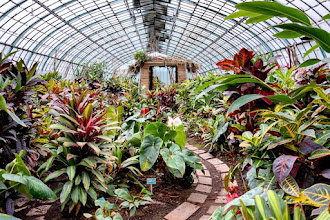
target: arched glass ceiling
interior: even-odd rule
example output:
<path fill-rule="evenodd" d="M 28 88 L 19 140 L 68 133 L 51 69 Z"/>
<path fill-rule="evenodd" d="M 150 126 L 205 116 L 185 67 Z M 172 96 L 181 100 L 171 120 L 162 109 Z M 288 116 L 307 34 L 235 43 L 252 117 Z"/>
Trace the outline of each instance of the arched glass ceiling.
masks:
<path fill-rule="evenodd" d="M 236 11 L 235 4 L 243 2 L 239 0 L 0 0 L 0 50 L 4 53 L 18 50 L 15 59 L 22 58 L 29 66 L 36 61 L 40 62 L 39 71 L 44 72 L 56 69 L 65 74 L 71 74 L 80 69 L 79 64 L 94 62 L 101 60 L 108 61 L 112 69 L 116 69 L 131 60 L 136 50 L 155 51 L 171 56 L 178 56 L 194 60 L 202 64 L 201 73 L 208 70 L 216 71 L 215 63 L 224 58 L 230 58 L 243 47 L 257 51 L 260 50 L 266 53 L 272 51 L 276 54 L 280 54 L 287 58 L 285 45 L 296 43 L 299 57 L 312 46 L 309 42 L 303 42 L 299 39 L 295 40 L 282 40 L 271 37 L 277 30 L 269 26 L 282 23 L 283 19 L 274 18 L 263 23 L 246 25 L 242 19 L 224 20 L 226 16 Z M 300 9 L 306 13 L 314 25 L 330 31 L 329 20 L 323 21 L 321 17 L 329 13 L 330 1 L 326 0 L 278 0 L 283 4 Z M 316 57 L 321 58 L 328 56 L 325 52 L 319 49 L 310 54 L 310 58 Z"/>

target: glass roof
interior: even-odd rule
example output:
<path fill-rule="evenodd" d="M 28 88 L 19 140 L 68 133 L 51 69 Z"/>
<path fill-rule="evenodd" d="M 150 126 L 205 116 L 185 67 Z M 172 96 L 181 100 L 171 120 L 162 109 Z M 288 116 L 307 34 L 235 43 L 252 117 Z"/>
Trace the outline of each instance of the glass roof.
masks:
<path fill-rule="evenodd" d="M 108 61 L 113 71 L 131 60 L 135 51 L 154 51 L 171 56 L 182 57 L 196 61 L 202 65 L 201 72 L 210 71 L 218 71 L 215 63 L 225 58 L 231 58 L 243 47 L 252 50 L 267 53 L 274 51 L 274 55 L 283 54 L 282 65 L 287 55 L 286 46 L 295 42 L 297 46 L 297 55 L 302 59 L 302 54 L 314 45 L 308 42 L 303 42 L 299 39 L 295 40 L 286 40 L 276 39 L 272 35 L 280 30 L 269 26 L 281 23 L 286 20 L 275 18 L 262 23 L 245 25 L 245 19 L 223 20 L 226 16 L 236 11 L 235 5 L 243 1 L 235 0 L 0 0 L 0 52 L 6 53 L 17 50 L 15 59 L 22 58 L 29 66 L 39 60 L 39 72 L 57 70 L 64 74 L 72 74 L 81 68 L 79 64 L 100 61 Z M 322 16 L 329 14 L 330 0 L 278 0 L 283 4 L 300 9 L 308 15 L 313 25 L 329 31 L 330 26 L 329 20 L 322 20 Z M 317 48 L 308 58 L 326 58 L 328 54 Z"/>

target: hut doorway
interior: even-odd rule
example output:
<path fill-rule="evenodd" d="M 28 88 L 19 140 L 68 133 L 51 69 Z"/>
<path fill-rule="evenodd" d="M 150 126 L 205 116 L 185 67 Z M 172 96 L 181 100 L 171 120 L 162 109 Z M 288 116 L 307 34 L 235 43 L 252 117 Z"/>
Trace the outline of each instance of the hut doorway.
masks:
<path fill-rule="evenodd" d="M 161 87 L 167 86 L 174 83 L 178 83 L 178 71 L 177 66 L 151 66 L 149 71 L 150 75 L 149 80 L 150 78 L 149 86 L 149 90 L 152 90 Z"/>

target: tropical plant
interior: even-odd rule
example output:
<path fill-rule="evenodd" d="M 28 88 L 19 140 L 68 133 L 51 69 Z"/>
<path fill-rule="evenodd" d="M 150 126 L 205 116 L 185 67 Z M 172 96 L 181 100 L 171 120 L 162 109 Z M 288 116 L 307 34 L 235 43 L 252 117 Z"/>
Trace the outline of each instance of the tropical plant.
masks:
<path fill-rule="evenodd" d="M 153 201 L 150 197 L 151 193 L 143 187 L 139 195 L 132 196 L 126 188 L 121 189 L 117 189 L 114 191 L 116 199 L 116 203 L 110 203 L 103 198 L 101 198 L 97 200 L 95 200 L 95 206 L 101 207 L 97 209 L 94 215 L 88 214 L 90 213 L 85 213 L 84 216 L 88 218 L 92 218 L 92 217 L 97 220 L 121 220 L 123 219 L 121 215 L 120 215 L 118 211 L 123 208 L 124 209 L 129 209 L 130 211 L 130 217 L 134 215 L 138 207 L 142 206 L 143 205 L 149 204 Z M 119 200 L 122 201 L 118 207 L 116 204 Z"/>
<path fill-rule="evenodd" d="M 14 159 L 13 153 L 19 153 L 22 149 L 26 151 L 27 155 L 24 159 L 29 167 L 34 167 L 39 156 L 37 152 L 31 149 L 30 143 L 33 138 L 32 127 L 34 120 L 32 114 L 32 109 L 34 108 L 34 104 L 31 98 L 38 93 L 32 90 L 37 84 L 42 86 L 46 84 L 45 80 L 40 79 L 35 76 L 38 63 L 35 63 L 29 70 L 22 60 L 14 63 L 6 59 L 15 53 L 11 53 L 4 57 L 0 53 L 0 68 L 1 72 L 0 77 L 0 135 L 1 135 L 0 142 L 0 148 L 2 152 L 0 156 L 1 160 L 0 167 L 4 168 L 8 162 Z"/>
<path fill-rule="evenodd" d="M 98 199 L 94 201 L 95 205 L 95 206 L 99 207 L 96 211 L 94 215 L 88 213 L 84 213 L 84 216 L 87 218 L 92 218 L 96 220 L 121 220 L 123 219 L 121 215 L 117 211 L 121 209 L 115 204 L 111 203 L 107 201 L 102 197 L 103 198 Z"/>
<path fill-rule="evenodd" d="M 147 59 L 147 54 L 143 51 L 136 51 L 134 54 L 134 58 L 137 62 L 141 64 L 142 63 L 144 63 Z"/>
<path fill-rule="evenodd" d="M 99 81 L 110 78 L 111 76 L 110 74 L 109 63 L 105 61 L 101 61 L 103 62 L 95 62 L 89 65 L 84 65 L 83 71 L 78 73 L 77 74 L 77 78 L 81 78 L 82 77 L 87 79 L 88 80 L 89 78 L 92 82 L 89 83 L 95 83 L 95 81 Z"/>
<path fill-rule="evenodd" d="M 80 92 L 72 89 L 70 94 L 69 90 L 63 97 L 59 96 L 51 102 L 52 107 L 56 112 L 55 120 L 57 124 L 53 124 L 49 127 L 58 131 L 54 138 L 50 143 L 45 146 L 50 149 L 51 157 L 41 166 L 40 170 L 44 169 L 43 173 L 47 171 L 53 166 L 57 169 L 47 176 L 44 181 L 47 182 L 63 174 L 68 177 L 64 184 L 56 191 L 60 192 L 60 201 L 63 209 L 69 201 L 69 213 L 76 207 L 76 212 L 80 211 L 80 206 L 84 206 L 97 198 L 97 191 L 99 190 L 112 195 L 112 191 L 113 187 L 107 184 L 110 179 L 104 178 L 103 174 L 108 166 L 112 167 L 112 164 L 105 160 L 102 150 L 112 138 L 103 135 L 109 130 L 118 128 L 112 126 L 108 126 L 106 122 L 105 112 L 97 108 L 95 104 L 95 94 L 87 91 Z"/>
<path fill-rule="evenodd" d="M 151 193 L 145 188 L 142 189 L 139 195 L 134 196 L 130 195 L 130 194 L 126 188 L 122 188 L 124 189 L 117 189 L 115 190 L 115 194 L 119 200 L 123 200 L 123 201 L 120 205 L 121 208 L 126 208 L 130 210 L 130 217 L 134 215 L 138 207 L 144 205 L 149 204 L 154 201 L 150 198 Z"/>
<path fill-rule="evenodd" d="M 284 30 L 273 35 L 276 37 L 287 39 L 297 38 L 301 38 L 310 41 L 315 41 L 316 43 L 312 48 L 305 53 L 305 57 L 309 54 L 314 50 L 320 47 L 325 51 L 329 53 L 330 51 L 330 36 L 329 32 L 321 28 L 313 27 L 307 15 L 298 9 L 292 8 L 281 4 L 277 2 L 256 1 L 254 2 L 246 2 L 240 3 L 234 6 L 240 10 L 226 17 L 226 19 L 232 19 L 242 17 L 248 17 L 246 24 L 255 23 L 265 21 L 274 17 L 278 17 L 285 18 L 289 19 L 292 23 L 286 23 L 274 26 L 275 28 L 279 28 Z M 315 64 L 322 61 L 319 59 L 309 59 L 302 63 L 299 67 L 303 67 Z M 324 16 L 323 18 L 324 20 L 329 19 L 329 16 Z"/>
<path fill-rule="evenodd" d="M 210 219 L 218 220 L 227 219 L 250 219 L 248 220 L 265 219 L 288 220 L 295 219 L 306 219 L 302 206 L 298 203 L 294 206 L 293 213 L 291 217 L 289 207 L 285 201 L 275 192 L 271 190 L 265 192 L 261 195 L 256 194 L 249 196 L 243 198 L 244 195 L 232 201 L 223 207 L 220 206 L 213 214 Z"/>
<path fill-rule="evenodd" d="M 29 199 L 33 198 L 46 199 L 54 200 L 56 197 L 55 193 L 46 185 L 40 180 L 32 175 L 28 168 L 25 164 L 22 159 L 25 155 L 25 151 L 22 150 L 19 154 L 14 153 L 15 158 L 12 162 L 8 163 L 5 169 L 0 169 L 0 204 L 1 206 L 5 205 L 7 214 L 12 215 L 14 214 L 14 199 L 19 197 L 19 193 L 20 194 L 26 195 Z"/>
<path fill-rule="evenodd" d="M 323 219 L 320 217 L 325 210 L 328 211 L 328 215 L 330 218 L 330 212 L 329 214 L 328 207 L 330 202 L 330 198 L 329 194 L 330 190 L 330 186 L 326 184 L 320 183 L 319 183 L 301 191 L 298 197 L 290 196 L 286 196 L 285 198 L 287 203 L 290 204 L 299 203 L 303 205 L 313 206 L 314 207 L 318 207 L 311 212 L 311 216 L 320 215 L 318 218 Z"/>

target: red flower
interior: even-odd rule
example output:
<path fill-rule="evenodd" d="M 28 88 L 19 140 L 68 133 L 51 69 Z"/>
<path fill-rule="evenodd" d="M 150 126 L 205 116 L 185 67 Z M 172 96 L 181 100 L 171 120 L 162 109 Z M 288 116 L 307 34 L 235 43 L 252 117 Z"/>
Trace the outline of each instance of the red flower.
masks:
<path fill-rule="evenodd" d="M 280 67 L 279 63 L 275 63 L 275 64 L 279 69 Z"/>
<path fill-rule="evenodd" d="M 149 111 L 148 108 L 143 108 L 145 109 L 141 109 L 141 113 L 142 115 L 146 115 Z"/>
<path fill-rule="evenodd" d="M 226 199 L 227 203 L 228 203 L 234 199 L 234 198 L 238 198 L 240 196 L 236 193 L 229 193 L 226 197 Z"/>

